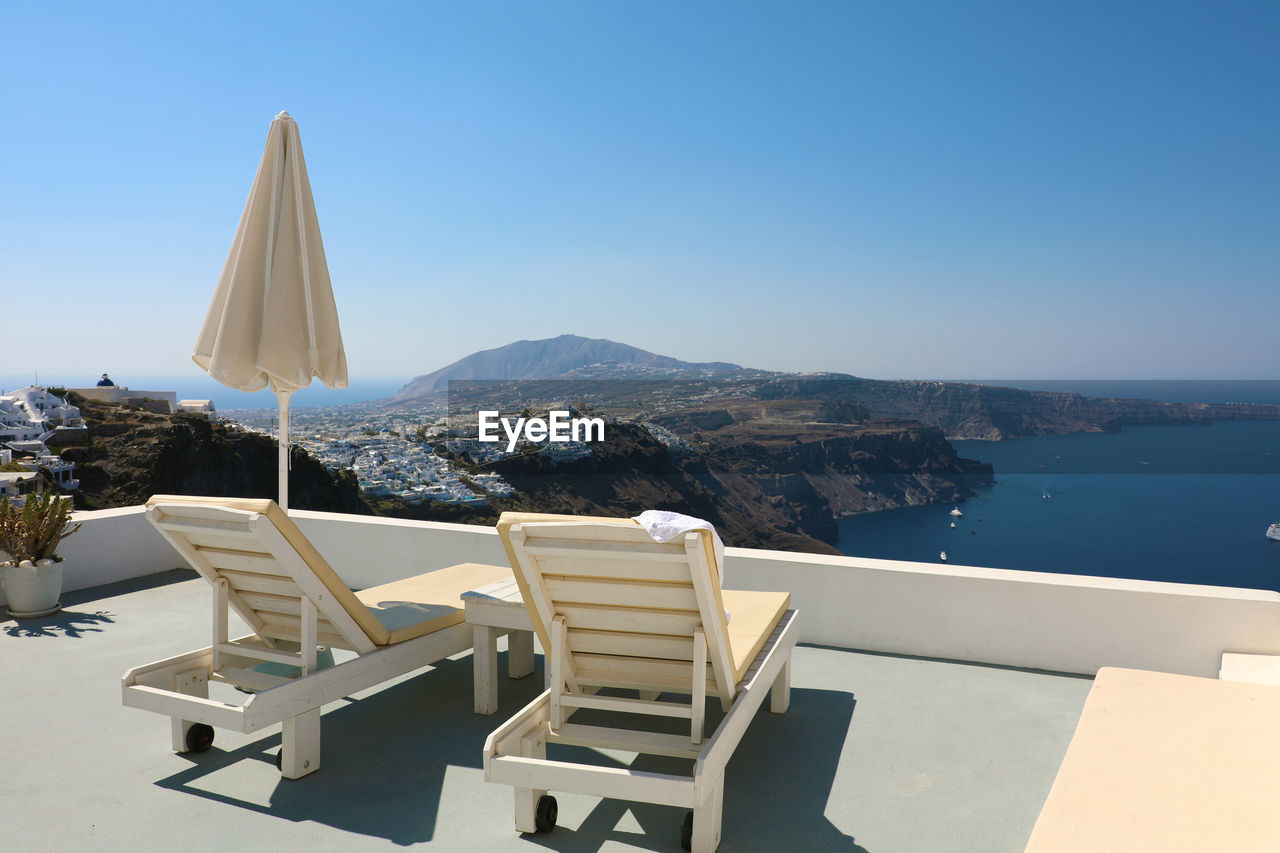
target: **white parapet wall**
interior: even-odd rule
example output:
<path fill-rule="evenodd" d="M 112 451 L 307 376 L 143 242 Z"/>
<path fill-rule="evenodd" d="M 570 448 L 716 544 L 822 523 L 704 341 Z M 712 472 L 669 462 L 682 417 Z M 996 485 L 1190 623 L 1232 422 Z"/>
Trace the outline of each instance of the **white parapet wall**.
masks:
<path fill-rule="evenodd" d="M 803 612 L 801 636 L 807 642 L 868 650 L 1093 675 L 1101 666 L 1118 666 L 1217 677 L 1223 651 L 1280 655 L 1280 594 L 1268 591 L 1070 575 L 729 548 L 726 554 L 726 587 L 791 591 L 793 607 Z"/>
<path fill-rule="evenodd" d="M 81 525 L 81 529 L 63 541 L 57 551 L 65 560 L 63 589 L 69 591 L 85 589 L 121 580 L 149 575 L 187 565 L 146 519 L 144 506 L 133 506 L 99 511 L 81 511 L 73 514 L 73 520 Z M 7 603 L 0 589 L 0 604 Z"/>
<path fill-rule="evenodd" d="M 1224 652 L 1280 655 L 1280 594 L 1264 591 L 730 548 L 726 553 L 725 584 L 728 588 L 787 590 L 801 615 L 801 641 L 847 648 L 1093 675 L 1100 666 L 1122 666 L 1215 677 Z M 506 565 L 506 555 L 493 528 L 294 510 L 290 515 L 351 587 L 362 588 L 463 562 Z M 163 571 L 185 565 L 146 520 L 142 506 L 75 514 L 84 527 L 60 549 L 68 561 L 64 588 L 74 590 Z"/>

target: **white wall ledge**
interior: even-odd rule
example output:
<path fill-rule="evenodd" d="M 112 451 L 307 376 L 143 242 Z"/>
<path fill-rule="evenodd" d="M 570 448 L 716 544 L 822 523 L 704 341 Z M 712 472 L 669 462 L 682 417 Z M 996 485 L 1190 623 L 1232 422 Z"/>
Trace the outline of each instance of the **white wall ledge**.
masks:
<path fill-rule="evenodd" d="M 1222 653 L 1280 654 L 1280 593 L 1265 591 L 1108 578 L 731 548 L 726 551 L 725 584 L 728 588 L 787 590 L 801 615 L 801 641 L 833 646 L 1093 675 L 1100 666 L 1123 666 L 1216 677 Z M 290 515 L 349 584 L 358 589 L 463 562 L 507 564 L 495 529 L 480 526 L 293 510 Z M 75 513 L 83 528 L 60 548 L 67 561 L 65 588 L 71 591 L 168 570 L 185 564 L 146 520 L 143 506 Z"/>

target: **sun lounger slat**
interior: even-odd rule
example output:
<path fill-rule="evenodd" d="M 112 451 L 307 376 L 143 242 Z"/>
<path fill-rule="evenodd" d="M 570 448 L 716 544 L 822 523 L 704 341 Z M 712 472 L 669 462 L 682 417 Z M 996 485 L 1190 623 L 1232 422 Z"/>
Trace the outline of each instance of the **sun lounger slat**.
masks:
<path fill-rule="evenodd" d="M 167 526 L 171 523 L 179 523 L 188 522 L 207 527 L 211 522 L 218 523 L 210 517 L 207 511 L 208 503 L 193 503 L 183 504 L 170 502 L 165 506 L 164 516 Z M 244 521 L 237 521 L 232 523 L 244 526 Z M 215 498 L 209 500 L 222 500 Z"/>
<path fill-rule="evenodd" d="M 697 757 L 699 746 L 691 744 L 688 735 L 675 735 L 639 730 L 617 729 L 566 723 L 558 731 L 548 732 L 548 742 L 576 745 L 685 758 Z"/>
<path fill-rule="evenodd" d="M 289 665 L 298 665 L 299 657 L 295 652 L 287 650 L 283 647 L 277 648 L 267 648 L 258 636 L 252 635 L 250 640 L 241 639 L 233 642 L 215 644 L 214 648 L 222 654 L 225 662 L 235 666 L 252 666 L 265 661 L 269 661 Z"/>
<path fill-rule="evenodd" d="M 691 636 L 694 628 L 701 624 L 701 618 L 697 612 L 636 609 L 632 608 L 566 604 L 558 607 L 558 611 L 566 616 L 574 626 L 585 629 L 630 631 Z"/>
<path fill-rule="evenodd" d="M 692 715 L 692 709 L 687 705 L 675 703 L 643 700 L 621 697 L 579 694 L 580 695 L 566 695 L 561 700 L 565 706 L 603 710 L 626 710 L 649 715 L 689 719 Z M 688 746 L 688 739 L 680 736 L 683 745 Z"/>
<path fill-rule="evenodd" d="M 207 535 L 220 535 L 237 541 L 237 547 L 242 547 L 246 541 L 252 541 L 255 537 L 247 527 L 246 520 L 240 519 L 229 520 L 188 516 L 184 518 L 170 519 L 166 516 L 166 530 L 172 533 L 177 533 L 192 539 Z"/>
<path fill-rule="evenodd" d="M 290 578 L 229 570 L 224 570 L 220 573 L 228 580 L 233 589 L 243 592 L 257 592 L 277 595 L 294 596 L 300 595 L 301 591 L 297 584 Z"/>
<path fill-rule="evenodd" d="M 586 556 L 577 555 L 558 559 L 537 558 L 546 569 L 546 575 L 551 576 L 633 580 L 689 584 L 687 565 L 672 561 L 651 562 L 631 556 L 606 559 L 596 559 Z"/>
<path fill-rule="evenodd" d="M 271 554 L 245 550 L 233 550 L 209 547 L 198 547 L 198 551 L 213 567 L 221 570 L 242 571 L 270 575 L 288 577 L 287 572 Z"/>
<path fill-rule="evenodd" d="M 553 557 L 558 560 L 587 558 L 595 561 L 634 560 L 639 556 L 650 562 L 684 563 L 683 549 L 674 543 L 640 542 L 627 541 L 600 543 L 596 548 L 579 543 L 539 535 L 538 539 L 531 539 L 526 546 L 526 552 L 535 557 Z"/>
<path fill-rule="evenodd" d="M 570 629 L 568 633 L 569 651 L 577 653 L 591 653 L 693 661 L 693 641 L 688 637 L 630 632 L 601 631 Z"/>
<path fill-rule="evenodd" d="M 302 620 L 299 615 L 273 611 L 264 609 L 257 611 L 265 629 L 287 629 L 294 632 L 295 636 L 288 637 L 288 639 L 300 640 Z M 316 621 L 317 633 L 340 637 L 340 634 L 330 621 L 319 617 Z"/>
<path fill-rule="evenodd" d="M 263 610 L 259 612 L 264 624 L 287 627 L 299 627 L 302 621 L 299 615 L 282 612 L 276 612 L 269 610 Z M 322 617 L 316 619 L 317 630 L 336 634 L 335 626 L 326 619 Z"/>
<path fill-rule="evenodd" d="M 301 628 L 280 625 L 264 624 L 261 633 L 270 638 L 280 640 L 286 640 L 294 642 L 301 642 Z M 319 644 L 335 648 L 350 649 L 350 644 L 342 635 L 329 631 L 317 631 L 316 638 Z"/>
<path fill-rule="evenodd" d="M 697 613 L 698 602 L 691 584 L 633 582 L 618 580 L 584 579 L 580 578 L 568 579 L 544 575 L 547 592 L 558 603 L 582 603 L 594 605 L 626 606 L 636 608 L 673 610 Z"/>
<path fill-rule="evenodd" d="M 681 551 L 679 543 L 656 543 L 641 527 L 634 523 L 599 524 L 593 528 L 592 547 L 601 547 L 602 553 L 612 550 L 608 547 L 610 543 L 626 543 L 655 551 L 670 550 L 674 544 Z M 582 521 L 568 521 L 564 522 L 537 522 L 536 531 L 531 527 L 529 532 L 534 533 L 535 540 L 568 540 L 575 543 L 581 543 L 582 529 Z"/>
<path fill-rule="evenodd" d="M 693 664 L 689 662 L 671 661 L 622 656 L 587 654 L 579 654 L 575 656 L 576 666 L 575 673 L 580 683 L 588 685 L 611 686 L 635 689 L 649 689 L 660 688 L 688 695 L 692 689 Z M 714 684 L 714 673 L 708 664 L 706 677 Z"/>
<path fill-rule="evenodd" d="M 300 617 L 302 610 L 301 599 L 295 595 L 282 595 L 241 591 L 240 596 L 242 601 L 257 611 L 285 614 Z M 320 624 L 325 624 L 322 619 Z"/>
<path fill-rule="evenodd" d="M 199 550 L 212 549 L 227 551 L 251 548 L 252 539 L 246 532 L 245 537 L 222 531 L 217 532 L 201 531 L 184 534 L 189 544 Z"/>

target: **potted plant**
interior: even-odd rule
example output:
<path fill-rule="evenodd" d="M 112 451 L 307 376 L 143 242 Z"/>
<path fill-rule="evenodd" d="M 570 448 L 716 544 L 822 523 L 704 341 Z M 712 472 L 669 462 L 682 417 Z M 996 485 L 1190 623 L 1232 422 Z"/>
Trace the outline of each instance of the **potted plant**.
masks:
<path fill-rule="evenodd" d="M 48 615 L 60 609 L 59 597 L 61 592 L 63 573 L 62 558 L 55 553 L 59 543 L 79 529 L 81 524 L 71 522 L 72 501 L 48 491 L 30 494 L 20 508 L 11 504 L 7 496 L 0 499 L 0 551 L 7 552 L 7 559 L 0 563 L 0 574 L 11 617 L 30 618 Z"/>

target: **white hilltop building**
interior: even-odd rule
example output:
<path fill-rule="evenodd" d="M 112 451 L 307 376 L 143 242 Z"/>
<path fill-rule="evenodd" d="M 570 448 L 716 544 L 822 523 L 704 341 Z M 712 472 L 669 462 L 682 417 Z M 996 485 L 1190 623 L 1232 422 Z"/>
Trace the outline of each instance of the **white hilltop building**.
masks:
<path fill-rule="evenodd" d="M 212 418 L 217 414 L 214 403 L 207 399 L 178 399 L 175 391 L 145 390 L 132 390 L 126 386 L 111 384 L 101 384 L 92 387 L 67 389 L 86 398 L 100 402 L 119 403 L 139 406 L 160 414 L 186 413 Z M 111 382 L 105 375 L 104 382 Z"/>
<path fill-rule="evenodd" d="M 212 400 L 204 399 L 183 399 L 178 401 L 177 408 L 178 412 L 187 414 L 200 415 L 212 419 L 216 413 L 216 409 Z"/>
<path fill-rule="evenodd" d="M 27 441 L 46 441 L 56 430 L 84 430 L 84 425 L 78 407 L 69 405 L 65 399 L 49 393 L 46 389 L 34 385 L 7 392 L 0 396 L 0 442 Z"/>
<path fill-rule="evenodd" d="M 0 497 L 8 498 L 12 503 L 19 504 L 25 499 L 24 495 L 35 488 L 38 475 L 36 471 L 28 470 L 18 471 L 0 470 Z M 0 450 L 0 468 L 7 468 L 11 466 L 13 461 L 13 451 L 7 447 Z"/>
<path fill-rule="evenodd" d="M 136 405 L 161 414 L 171 414 L 180 410 L 180 404 L 175 391 L 131 390 L 127 386 L 107 385 L 85 388 L 72 388 L 68 390 L 94 401 Z M 212 403 L 208 401 L 183 401 L 183 403 L 208 403 L 211 411 Z"/>
<path fill-rule="evenodd" d="M 42 467 L 47 471 L 52 483 L 64 490 L 74 490 L 80 483 L 74 476 L 74 464 L 49 451 L 47 443 L 52 438 L 65 438 L 67 434 L 84 433 L 85 427 L 78 407 L 38 386 L 29 386 L 0 395 L 0 444 L 4 448 L 0 464 L 10 468 L 15 464 L 27 470 L 0 472 L 0 492 L 12 499 L 17 499 L 39 486 L 38 473 Z"/>

